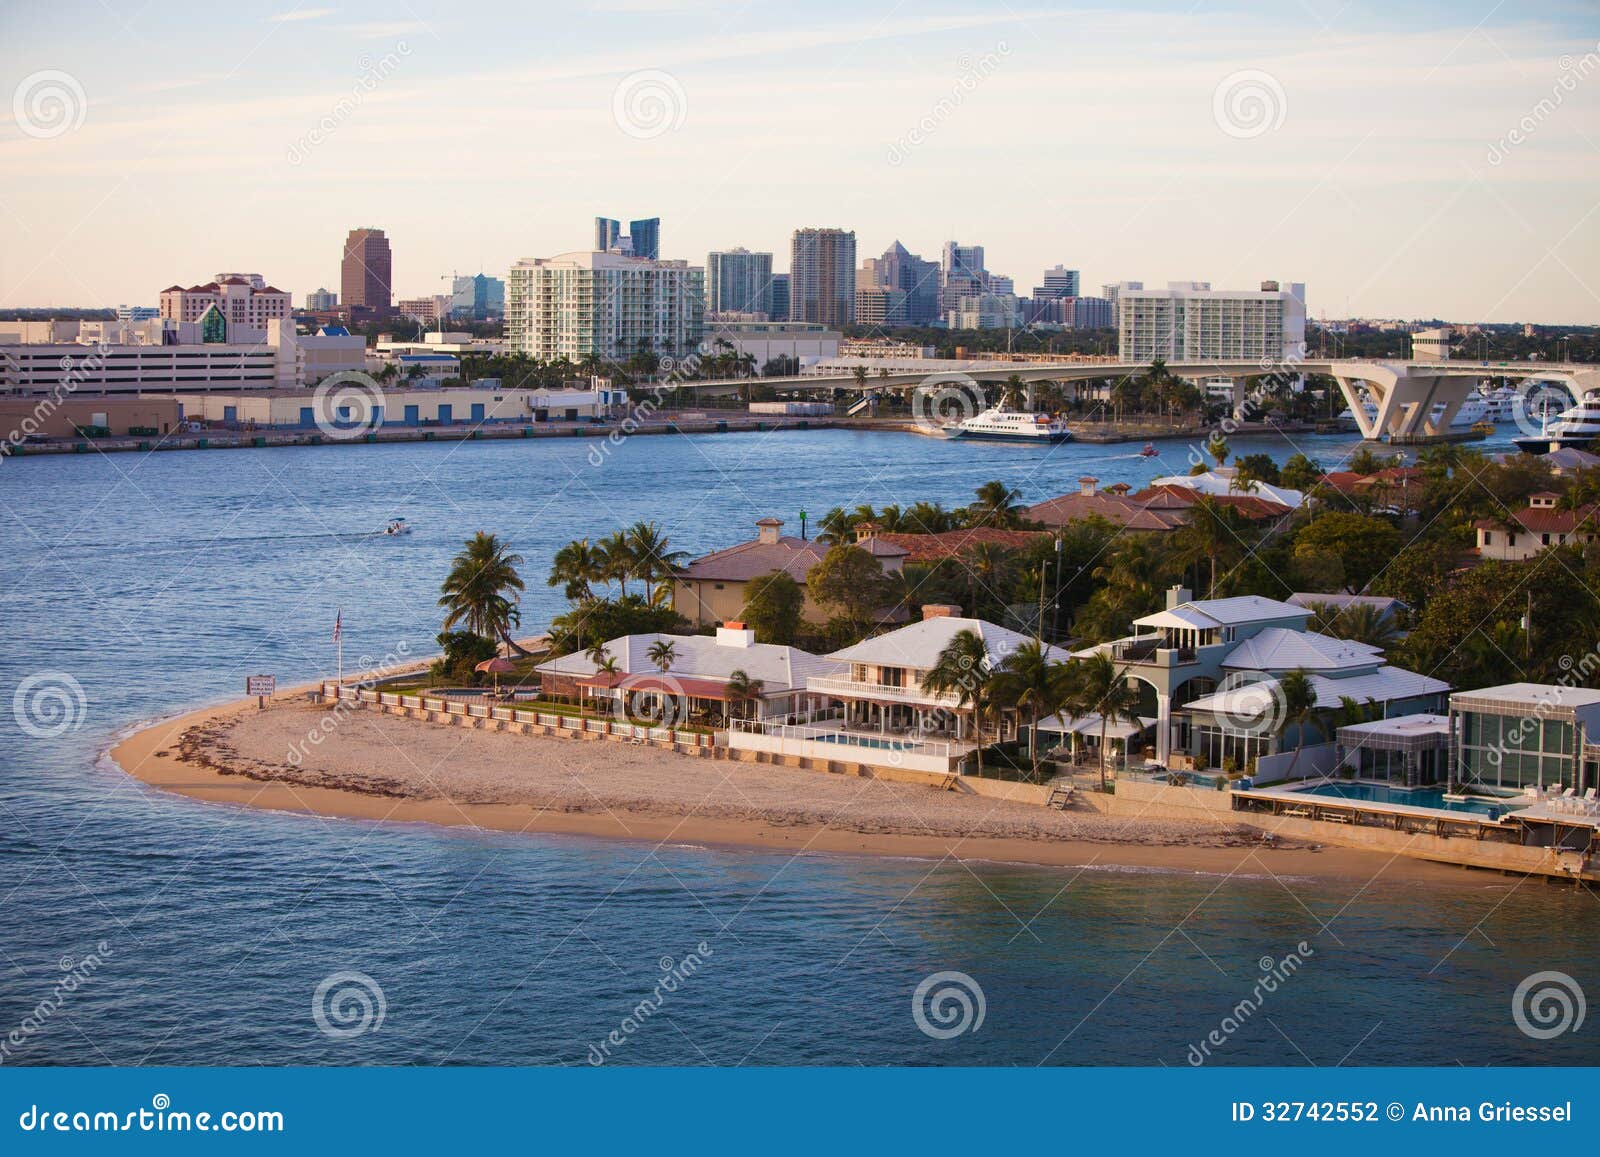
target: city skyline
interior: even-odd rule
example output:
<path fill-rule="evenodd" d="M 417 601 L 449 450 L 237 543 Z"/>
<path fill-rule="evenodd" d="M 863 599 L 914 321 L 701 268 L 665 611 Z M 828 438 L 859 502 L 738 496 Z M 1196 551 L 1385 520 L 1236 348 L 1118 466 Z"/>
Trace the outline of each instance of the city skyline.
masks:
<path fill-rule="evenodd" d="M 1058 262 L 1082 271 L 1084 284 L 1199 278 L 1238 288 L 1285 268 L 1318 288 L 1313 314 L 1586 325 L 1600 315 L 1592 268 L 1600 240 L 1592 192 L 1600 172 L 1590 128 L 1600 107 L 1600 55 L 1577 6 L 1552 5 L 1537 13 L 1359 6 L 1323 13 L 1248 8 L 1223 23 L 1184 10 L 972 12 L 964 7 L 818 6 L 804 13 L 640 1 L 556 15 L 535 43 L 507 10 L 485 9 L 500 56 L 482 56 L 481 27 L 427 3 L 386 16 L 331 7 L 221 14 L 204 35 L 160 11 L 120 29 L 96 5 L 2 15 L 0 189 L 7 244 L 0 247 L 0 308 L 149 303 L 175 270 L 264 267 L 297 296 L 337 280 L 330 256 L 354 221 L 383 226 L 396 252 L 394 298 L 438 293 L 442 276 L 467 268 L 502 276 L 518 259 L 582 248 L 597 207 L 640 205 L 670 225 L 661 257 L 690 261 L 737 246 L 787 257 L 793 230 L 820 221 L 856 232 L 860 254 L 878 254 L 897 240 L 927 258 L 953 237 L 984 245 L 989 268 L 1024 284 Z M 1075 115 L 1050 120 L 1038 100 L 1067 70 Z M 602 19 L 612 30 L 601 52 L 586 26 Z M 795 67 L 801 52 L 817 58 L 817 75 Z M 874 62 L 896 71 L 895 85 L 881 85 Z"/>

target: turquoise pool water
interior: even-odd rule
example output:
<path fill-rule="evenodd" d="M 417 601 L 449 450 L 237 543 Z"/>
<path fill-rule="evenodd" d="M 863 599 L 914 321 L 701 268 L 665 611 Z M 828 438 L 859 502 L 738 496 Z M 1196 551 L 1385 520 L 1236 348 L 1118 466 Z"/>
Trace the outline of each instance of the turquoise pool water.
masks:
<path fill-rule="evenodd" d="M 1443 788 L 1399 789 L 1377 784 L 1357 783 L 1323 783 L 1301 790 L 1306 793 L 1355 801 L 1389 803 L 1449 811 L 1468 812 L 1485 815 L 1506 810 L 1506 803 L 1457 802 L 1445 800 Z"/>
<path fill-rule="evenodd" d="M 905 750 L 916 746 L 913 742 L 892 740 L 866 736 L 858 736 L 839 733 L 831 733 L 815 737 L 817 742 L 837 743 L 886 750 Z"/>

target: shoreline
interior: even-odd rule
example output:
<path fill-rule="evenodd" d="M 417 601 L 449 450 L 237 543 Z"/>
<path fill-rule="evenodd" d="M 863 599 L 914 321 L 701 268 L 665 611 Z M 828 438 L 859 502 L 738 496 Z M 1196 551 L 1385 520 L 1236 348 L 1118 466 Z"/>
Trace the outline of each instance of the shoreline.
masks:
<path fill-rule="evenodd" d="M 1203 846 L 1198 844 L 1079 839 L 1052 839 L 866 831 L 829 823 L 779 822 L 753 814 L 745 817 L 658 813 L 603 805 L 594 811 L 529 803 L 448 798 L 412 798 L 398 792 L 293 783 L 264 772 L 262 779 L 208 767 L 180 752 L 180 743 L 193 729 L 235 724 L 257 711 L 253 700 L 238 700 L 186 712 L 123 734 L 102 753 L 123 773 L 151 788 L 206 803 L 323 818 L 519 834 L 577 836 L 638 844 L 702 846 L 719 850 L 970 861 L 1031 867 L 1148 872 L 1256 879 L 1290 878 L 1370 882 L 1379 877 L 1469 886 L 1474 882 L 1461 868 L 1334 846 Z M 278 693 L 267 715 L 291 707 L 313 684 Z M 571 745 L 574 754 L 614 747 L 604 741 L 552 739 L 539 742 Z M 823 785 L 835 778 L 795 769 L 781 770 L 802 790 L 810 776 Z M 404 726 L 432 729 L 430 724 L 402 720 Z M 191 735 L 189 756 L 198 747 Z"/>

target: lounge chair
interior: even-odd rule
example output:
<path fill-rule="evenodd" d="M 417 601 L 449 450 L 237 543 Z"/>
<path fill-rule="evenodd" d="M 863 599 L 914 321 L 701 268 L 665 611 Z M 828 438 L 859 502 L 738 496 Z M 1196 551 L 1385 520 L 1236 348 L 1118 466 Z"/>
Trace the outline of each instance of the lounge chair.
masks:
<path fill-rule="evenodd" d="M 1597 797 L 1597 789 L 1591 786 L 1584 794 L 1584 798 L 1589 801 L 1596 801 Z"/>
<path fill-rule="evenodd" d="M 1564 797 L 1569 798 L 1574 798 L 1577 794 L 1577 789 L 1575 785 L 1566 789 L 1564 793 Z"/>

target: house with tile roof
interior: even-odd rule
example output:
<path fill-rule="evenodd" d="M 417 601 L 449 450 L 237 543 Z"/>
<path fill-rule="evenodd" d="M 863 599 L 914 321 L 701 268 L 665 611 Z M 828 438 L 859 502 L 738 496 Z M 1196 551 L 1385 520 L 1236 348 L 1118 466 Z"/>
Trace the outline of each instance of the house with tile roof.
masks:
<path fill-rule="evenodd" d="M 857 545 L 866 546 L 870 541 L 900 547 L 907 551 L 904 561 L 910 563 L 931 563 L 958 556 L 980 543 L 1011 550 L 1022 550 L 1049 534 L 1044 531 L 1011 530 L 992 527 L 975 527 L 935 533 L 890 533 L 881 531 L 875 523 L 867 522 L 856 526 Z"/>
<path fill-rule="evenodd" d="M 1508 520 L 1480 519 L 1474 523 L 1477 538 L 1476 551 L 1481 558 L 1514 561 L 1530 558 L 1553 546 L 1594 543 L 1600 535 L 1600 505 L 1592 504 L 1573 510 L 1557 508 L 1561 496 L 1553 492 L 1540 492 L 1529 496 L 1529 506 L 1512 514 Z"/>
<path fill-rule="evenodd" d="M 713 636 L 654 633 L 632 634 L 604 643 L 604 665 L 589 653 L 571 653 L 536 666 L 543 694 L 567 697 L 599 711 L 617 710 L 638 696 L 670 699 L 677 718 L 745 716 L 758 719 L 796 712 L 811 677 L 839 675 L 846 664 L 792 646 L 756 643 L 754 632 L 736 620 L 720 625 Z M 673 657 L 666 672 L 651 657 L 651 651 L 662 643 L 671 645 Z M 733 682 L 737 671 L 760 686 L 754 695 L 741 695 Z"/>
<path fill-rule="evenodd" d="M 998 668 L 1017 648 L 1031 641 L 1028 636 L 982 619 L 961 616 L 959 607 L 935 604 L 922 607 L 923 619 L 824 656 L 842 670 L 809 676 L 807 709 L 790 718 L 736 723 L 728 738 L 732 749 L 829 762 L 845 762 L 954 774 L 977 748 L 972 708 L 955 691 L 933 691 L 924 682 L 946 647 L 963 631 L 972 631 L 983 643 L 988 668 Z M 994 727 L 984 726 L 984 743 L 1017 735 L 1017 718 L 1010 712 Z M 1068 662 L 1070 653 L 1049 645 L 1045 651 L 1053 662 Z"/>
<path fill-rule="evenodd" d="M 697 558 L 677 571 L 673 585 L 673 609 L 698 627 L 740 618 L 752 582 L 777 570 L 787 574 L 804 587 L 808 575 L 829 551 L 829 544 L 782 534 L 781 519 L 769 517 L 757 520 L 757 538 Z M 909 552 L 903 547 L 870 539 L 858 545 L 876 559 L 886 574 L 899 573 Z M 802 617 L 813 624 L 827 622 L 827 612 L 807 595 Z"/>
<path fill-rule="evenodd" d="M 1126 531 L 1164 533 L 1183 525 L 1187 518 L 1186 507 L 1174 502 L 1164 503 L 1158 506 L 1130 497 L 1127 486 L 1122 484 L 1102 490 L 1098 489 L 1098 479 L 1091 475 L 1079 478 L 1079 491 L 1050 499 L 1025 509 L 1022 516 L 1028 521 L 1052 528 L 1060 528 L 1072 522 L 1096 517 L 1101 518 Z"/>
<path fill-rule="evenodd" d="M 1448 683 L 1386 664 L 1380 648 L 1310 631 L 1310 608 L 1255 595 L 1192 601 L 1186 588 L 1170 589 L 1166 609 L 1134 620 L 1134 635 L 1080 651 L 1078 655 L 1106 654 L 1144 688 L 1148 704 L 1139 711 L 1156 718 L 1156 760 L 1166 766 L 1201 763 L 1214 768 L 1230 757 L 1242 769 L 1253 759 L 1276 753 L 1283 743 L 1294 743 L 1294 733 L 1280 734 L 1282 696 L 1277 681 L 1290 672 L 1305 672 L 1316 692 L 1318 710 L 1331 713 L 1347 698 L 1372 706 L 1387 715 L 1441 709 Z"/>

